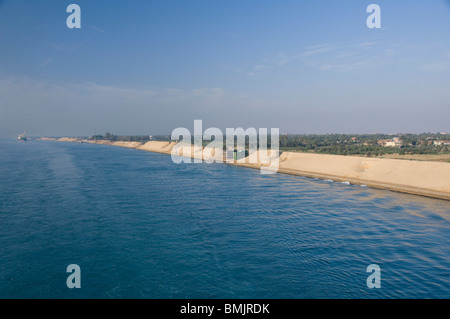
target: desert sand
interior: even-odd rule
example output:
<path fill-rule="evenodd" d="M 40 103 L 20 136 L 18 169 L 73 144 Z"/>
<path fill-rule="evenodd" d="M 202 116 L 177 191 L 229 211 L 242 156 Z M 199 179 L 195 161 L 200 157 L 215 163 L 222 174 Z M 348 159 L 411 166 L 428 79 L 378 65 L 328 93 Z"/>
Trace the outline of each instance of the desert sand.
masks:
<path fill-rule="evenodd" d="M 131 148 L 135 149 L 138 148 L 143 145 L 141 142 L 132 142 L 120 141 L 116 141 L 118 142 L 114 142 L 110 145 L 123 147 L 127 148 Z"/>
<path fill-rule="evenodd" d="M 150 141 L 140 146 L 139 145 L 138 149 L 148 151 L 161 153 L 166 154 L 171 154 L 172 149 L 176 142 L 172 142 L 154 141 Z"/>

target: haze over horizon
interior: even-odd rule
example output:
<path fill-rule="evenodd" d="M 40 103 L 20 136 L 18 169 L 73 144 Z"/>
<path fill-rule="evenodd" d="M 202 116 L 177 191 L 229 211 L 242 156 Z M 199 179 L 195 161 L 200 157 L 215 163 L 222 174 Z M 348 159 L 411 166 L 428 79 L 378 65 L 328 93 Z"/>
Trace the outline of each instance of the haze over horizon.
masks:
<path fill-rule="evenodd" d="M 204 127 L 254 127 L 279 128 L 281 133 L 315 134 L 338 133 L 356 134 L 369 133 L 394 133 L 449 132 L 450 106 L 450 18 L 449 0 L 424 1 L 266 1 L 137 1 L 138 5 L 123 1 L 46 1 L 2 0 L 0 7 L 0 138 L 14 138 L 25 130 L 32 136 L 86 136 L 108 132 L 119 135 L 169 135 L 177 126 L 192 129 L 194 120 L 201 119 Z M 66 27 L 67 5 L 75 3 L 81 7 L 81 29 L 70 29 Z M 366 6 L 376 2 L 381 8 L 381 29 L 368 29 Z"/>

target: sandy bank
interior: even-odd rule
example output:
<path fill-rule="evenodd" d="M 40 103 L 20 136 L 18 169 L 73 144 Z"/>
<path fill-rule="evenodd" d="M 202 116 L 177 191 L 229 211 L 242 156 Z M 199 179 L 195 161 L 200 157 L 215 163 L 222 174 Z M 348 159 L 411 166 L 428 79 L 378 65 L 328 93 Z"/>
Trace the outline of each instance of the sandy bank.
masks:
<path fill-rule="evenodd" d="M 88 142 L 92 144 L 96 144 L 111 145 L 113 144 L 113 142 L 106 140 L 89 140 Z"/>
<path fill-rule="evenodd" d="M 290 174 L 344 182 L 383 189 L 450 200 L 450 163 L 426 161 L 410 161 L 395 159 L 369 158 L 354 156 L 285 152 L 279 156 L 270 152 L 266 153 L 258 151 L 245 158 L 229 164 L 259 169 L 275 170 L 278 166 L 278 172 Z M 202 158 L 202 149 L 195 148 L 191 145 L 177 146 L 181 151 L 177 151 L 178 155 Z M 204 160 L 213 158 L 214 153 L 204 148 L 203 155 Z"/>
<path fill-rule="evenodd" d="M 441 162 L 411 161 L 392 159 L 366 158 L 349 156 L 329 155 L 285 152 L 281 155 L 279 165 L 279 172 L 325 179 L 331 179 L 337 181 L 347 181 L 351 183 L 392 190 L 402 192 L 427 196 L 446 199 L 450 200 L 450 164 Z"/>
<path fill-rule="evenodd" d="M 426 161 L 410 161 L 397 159 L 373 158 L 320 154 L 285 152 L 280 155 L 274 154 L 266 154 L 259 151 L 245 158 L 230 164 L 258 169 L 270 169 L 270 163 L 278 165 L 278 172 L 290 174 L 345 182 L 401 192 L 450 200 L 450 163 Z M 204 149 L 188 144 L 178 144 L 174 142 L 152 141 L 143 144 L 139 142 L 112 142 L 104 140 L 96 140 L 88 143 L 104 144 L 130 148 L 171 155 L 172 151 L 179 156 L 184 156 L 206 160 L 219 159 L 224 154 L 215 154 L 214 149 Z M 80 142 L 75 138 L 61 138 L 57 141 Z"/>
<path fill-rule="evenodd" d="M 64 137 L 62 138 L 56 139 L 56 141 L 65 142 L 78 142 L 78 139 L 76 138 Z"/>
<path fill-rule="evenodd" d="M 162 153 L 167 154 L 171 154 L 172 149 L 176 142 L 153 141 L 152 141 L 150 141 L 140 146 L 139 145 L 138 149 L 148 151 Z"/>
<path fill-rule="evenodd" d="M 122 141 L 118 141 L 110 144 L 110 145 L 123 147 L 128 148 L 136 149 L 142 146 L 144 144 L 140 142 L 132 142 Z"/>

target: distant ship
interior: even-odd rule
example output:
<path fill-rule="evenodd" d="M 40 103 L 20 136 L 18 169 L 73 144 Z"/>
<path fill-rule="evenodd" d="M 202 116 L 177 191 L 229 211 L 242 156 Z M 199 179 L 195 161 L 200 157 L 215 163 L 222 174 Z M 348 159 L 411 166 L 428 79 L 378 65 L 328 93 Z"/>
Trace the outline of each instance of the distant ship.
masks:
<path fill-rule="evenodd" d="M 18 141 L 21 142 L 27 141 L 27 137 L 25 137 L 26 132 L 23 132 L 25 133 L 19 135 L 18 137 Z"/>

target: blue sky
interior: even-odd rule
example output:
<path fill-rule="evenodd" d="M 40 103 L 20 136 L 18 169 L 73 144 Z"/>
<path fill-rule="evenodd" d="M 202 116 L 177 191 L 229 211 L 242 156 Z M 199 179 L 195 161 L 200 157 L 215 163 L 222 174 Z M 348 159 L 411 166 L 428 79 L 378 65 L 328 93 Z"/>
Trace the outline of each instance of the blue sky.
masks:
<path fill-rule="evenodd" d="M 443 0 L 417 1 L 330 1 L 214 1 L 176 0 L 162 1 L 43 1 L 0 0 L 0 137 L 13 137 L 25 130 L 31 135 L 75 136 L 109 132 L 117 134 L 170 134 L 177 126 L 192 128 L 194 119 L 203 119 L 203 127 L 276 127 L 286 133 L 370 133 L 427 132 L 450 131 L 450 2 Z M 82 29 L 68 29 L 66 7 L 74 2 L 81 7 Z M 381 29 L 368 29 L 366 6 L 376 2 L 381 8 Z"/>

